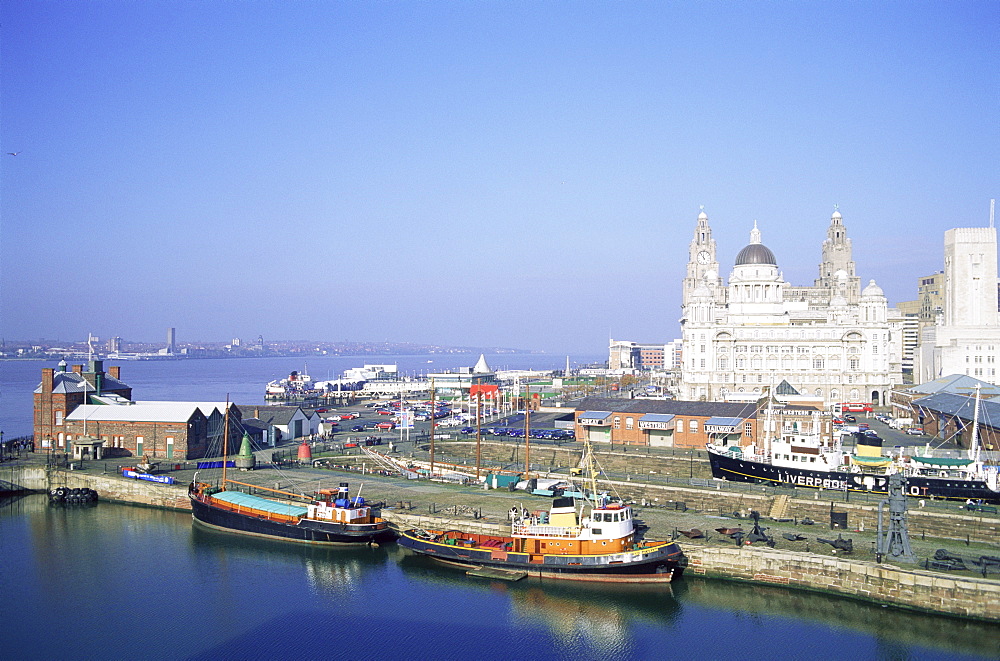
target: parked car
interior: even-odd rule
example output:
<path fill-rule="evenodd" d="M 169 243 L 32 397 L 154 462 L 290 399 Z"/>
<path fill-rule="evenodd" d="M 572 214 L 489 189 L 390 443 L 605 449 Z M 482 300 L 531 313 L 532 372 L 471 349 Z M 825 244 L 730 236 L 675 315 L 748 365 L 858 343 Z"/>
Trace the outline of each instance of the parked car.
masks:
<path fill-rule="evenodd" d="M 845 422 L 852 423 L 858 422 L 855 416 L 851 415 L 844 415 L 843 418 Z"/>
<path fill-rule="evenodd" d="M 357 432 L 361 432 L 365 431 L 365 426 L 362 424 L 356 424 L 351 427 L 351 431 Z"/>
<path fill-rule="evenodd" d="M 396 428 L 396 423 L 387 421 L 376 423 L 375 428 L 382 430 L 392 430 Z"/>
<path fill-rule="evenodd" d="M 472 427 L 466 426 L 467 427 L 462 427 L 460 431 L 463 434 L 474 434 L 476 433 L 476 429 Z"/>
<path fill-rule="evenodd" d="M 360 418 L 360 414 L 353 412 L 349 412 L 340 414 L 340 420 L 348 420 Z"/>
<path fill-rule="evenodd" d="M 906 429 L 906 434 L 911 435 L 923 435 L 924 431 L 921 427 L 910 427 Z"/>

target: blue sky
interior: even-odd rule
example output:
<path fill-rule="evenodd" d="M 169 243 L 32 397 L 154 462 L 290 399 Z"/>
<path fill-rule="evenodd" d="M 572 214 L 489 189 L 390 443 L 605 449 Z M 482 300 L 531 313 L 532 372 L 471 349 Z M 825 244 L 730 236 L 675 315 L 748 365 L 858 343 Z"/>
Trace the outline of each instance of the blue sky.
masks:
<path fill-rule="evenodd" d="M 861 279 L 877 279 L 892 303 L 916 297 L 916 278 L 941 269 L 944 230 L 988 224 L 989 200 L 1000 193 L 1000 2 L 816 3 L 776 2 L 51 2 L 7 0 L 0 7 L 0 286 L 0 334 L 9 339 L 119 337 L 158 341 L 174 325 L 180 341 L 243 338 L 398 341 L 604 353 L 609 337 L 655 343 L 677 337 L 681 281 L 700 204 L 709 215 L 726 277 L 755 220 L 790 283 L 812 284 L 833 205 L 840 204 Z"/>

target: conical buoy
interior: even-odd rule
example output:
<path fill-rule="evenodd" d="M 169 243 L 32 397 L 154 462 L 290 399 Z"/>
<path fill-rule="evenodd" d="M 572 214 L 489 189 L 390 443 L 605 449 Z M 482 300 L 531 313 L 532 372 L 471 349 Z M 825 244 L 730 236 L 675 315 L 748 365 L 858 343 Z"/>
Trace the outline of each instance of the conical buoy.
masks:
<path fill-rule="evenodd" d="M 251 446 L 251 441 L 249 435 L 245 432 L 243 437 L 240 451 L 235 460 L 235 466 L 240 469 L 245 470 L 254 470 L 256 461 Z"/>
<path fill-rule="evenodd" d="M 311 462 L 312 458 L 311 449 L 307 442 L 303 441 L 303 442 L 298 448 L 298 458 L 299 462 Z"/>

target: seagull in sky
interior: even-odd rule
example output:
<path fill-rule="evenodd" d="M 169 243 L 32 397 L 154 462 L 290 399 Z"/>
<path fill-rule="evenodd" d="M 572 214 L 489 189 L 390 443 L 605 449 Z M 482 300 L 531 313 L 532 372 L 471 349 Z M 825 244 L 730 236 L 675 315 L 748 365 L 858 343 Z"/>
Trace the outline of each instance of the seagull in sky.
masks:
<path fill-rule="evenodd" d="M 17 152 L 8 152 L 8 155 L 15 156 L 23 152 L 19 151 Z"/>

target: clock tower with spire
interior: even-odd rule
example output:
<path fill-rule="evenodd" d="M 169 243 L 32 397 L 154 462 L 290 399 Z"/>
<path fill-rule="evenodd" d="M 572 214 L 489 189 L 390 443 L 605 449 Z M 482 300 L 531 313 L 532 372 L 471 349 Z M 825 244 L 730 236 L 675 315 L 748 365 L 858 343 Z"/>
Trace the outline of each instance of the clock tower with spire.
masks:
<path fill-rule="evenodd" d="M 698 217 L 694 235 L 689 247 L 689 261 L 687 267 L 687 274 L 684 280 L 682 296 L 682 305 L 686 306 L 695 290 L 701 285 L 706 285 L 714 292 L 718 291 L 718 287 L 721 283 L 719 276 L 719 266 L 716 255 L 716 243 L 712 236 L 712 232 L 703 206 Z"/>
<path fill-rule="evenodd" d="M 833 295 L 843 296 L 848 303 L 855 304 L 860 300 L 861 288 L 861 278 L 855 274 L 855 263 L 852 257 L 852 243 L 847 234 L 839 208 L 835 206 L 827 232 L 827 236 L 822 245 L 822 259 L 819 269 L 819 278 L 815 280 L 815 286 L 829 289 Z"/>

